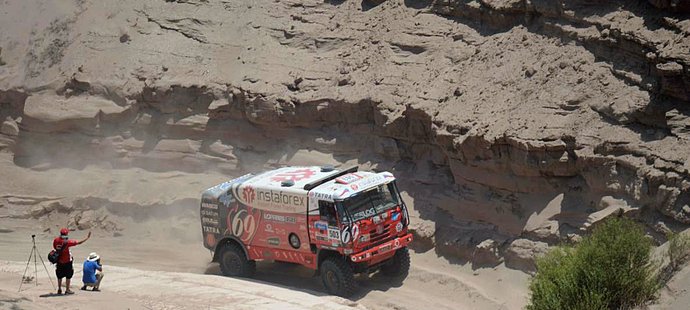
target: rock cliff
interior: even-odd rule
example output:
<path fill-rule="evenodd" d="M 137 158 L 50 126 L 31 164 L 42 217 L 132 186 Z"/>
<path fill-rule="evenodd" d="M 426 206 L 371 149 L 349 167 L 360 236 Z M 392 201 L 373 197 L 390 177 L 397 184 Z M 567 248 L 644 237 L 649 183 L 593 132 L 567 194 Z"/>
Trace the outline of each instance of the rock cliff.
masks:
<path fill-rule="evenodd" d="M 0 7 L 0 60 L 0 150 L 12 153 L 15 165 L 40 170 L 97 166 L 197 173 L 216 170 L 229 176 L 284 164 L 355 164 L 394 171 L 413 206 L 419 249 L 430 249 L 480 265 L 501 263 L 527 270 L 534 268 L 530 259 L 549 244 L 576 239 L 604 217 L 621 214 L 641 219 L 661 241 L 665 232 L 690 225 L 690 27 L 687 1 L 573 1 L 507 0 L 271 1 L 159 0 L 106 2 L 83 0 L 68 2 L 41 1 L 37 8 L 6 0 Z"/>

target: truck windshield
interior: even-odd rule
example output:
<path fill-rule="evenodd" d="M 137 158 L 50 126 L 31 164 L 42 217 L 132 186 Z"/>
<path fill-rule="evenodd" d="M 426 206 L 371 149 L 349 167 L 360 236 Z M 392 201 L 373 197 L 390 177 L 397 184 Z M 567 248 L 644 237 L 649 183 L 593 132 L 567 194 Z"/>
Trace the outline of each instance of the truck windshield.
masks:
<path fill-rule="evenodd" d="M 345 209 L 352 216 L 354 221 L 356 221 L 379 214 L 398 205 L 399 201 L 397 190 L 393 183 L 390 183 L 381 185 L 363 192 L 357 194 L 344 200 L 337 202 L 341 208 Z"/>

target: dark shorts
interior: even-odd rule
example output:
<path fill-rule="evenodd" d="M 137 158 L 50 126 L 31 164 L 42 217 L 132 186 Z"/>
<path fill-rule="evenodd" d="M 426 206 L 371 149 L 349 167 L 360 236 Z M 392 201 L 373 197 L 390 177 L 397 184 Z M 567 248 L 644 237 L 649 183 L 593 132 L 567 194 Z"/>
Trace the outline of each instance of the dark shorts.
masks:
<path fill-rule="evenodd" d="M 72 261 L 68 263 L 64 264 L 59 263 L 57 264 L 56 275 L 58 279 L 64 278 L 71 279 L 74 273 L 73 265 Z"/>

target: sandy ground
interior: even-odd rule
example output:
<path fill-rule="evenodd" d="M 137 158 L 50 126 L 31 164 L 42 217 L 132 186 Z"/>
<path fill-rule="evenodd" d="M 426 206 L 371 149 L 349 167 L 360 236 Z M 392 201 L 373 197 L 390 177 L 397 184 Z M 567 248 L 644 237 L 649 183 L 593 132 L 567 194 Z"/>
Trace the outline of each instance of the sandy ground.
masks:
<path fill-rule="evenodd" d="M 104 279 L 102 292 L 79 291 L 73 296 L 57 295 L 53 293 L 51 285 L 44 270 L 38 274 L 38 286 L 35 282 L 23 284 L 21 292 L 16 292 L 19 282 L 11 280 L 17 280 L 25 268 L 24 264 L 16 262 L 1 262 L 0 269 L 4 273 L 0 278 L 1 295 L 5 298 L 19 299 L 20 307 L 26 302 L 32 302 L 32 307 L 41 308 L 80 309 L 91 309 L 95 306 L 104 309 L 223 309 L 227 308 L 240 309 L 344 309 L 349 308 L 364 309 L 355 303 L 332 296 L 321 296 L 274 285 L 270 286 L 256 281 L 246 281 L 217 276 L 210 276 L 168 272 L 150 271 L 110 266 L 106 269 L 109 285 L 107 290 Z"/>

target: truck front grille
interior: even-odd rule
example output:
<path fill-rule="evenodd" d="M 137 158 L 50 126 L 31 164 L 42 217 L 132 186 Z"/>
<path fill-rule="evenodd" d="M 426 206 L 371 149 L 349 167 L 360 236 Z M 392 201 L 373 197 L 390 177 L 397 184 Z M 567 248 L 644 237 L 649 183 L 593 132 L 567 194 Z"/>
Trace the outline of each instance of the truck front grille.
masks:
<path fill-rule="evenodd" d="M 383 226 L 383 230 L 379 233 L 376 227 L 364 233 L 369 233 L 369 238 L 368 245 L 364 247 L 361 251 L 365 251 L 385 241 L 390 237 L 391 233 L 391 226 L 392 225 L 388 224 Z"/>

